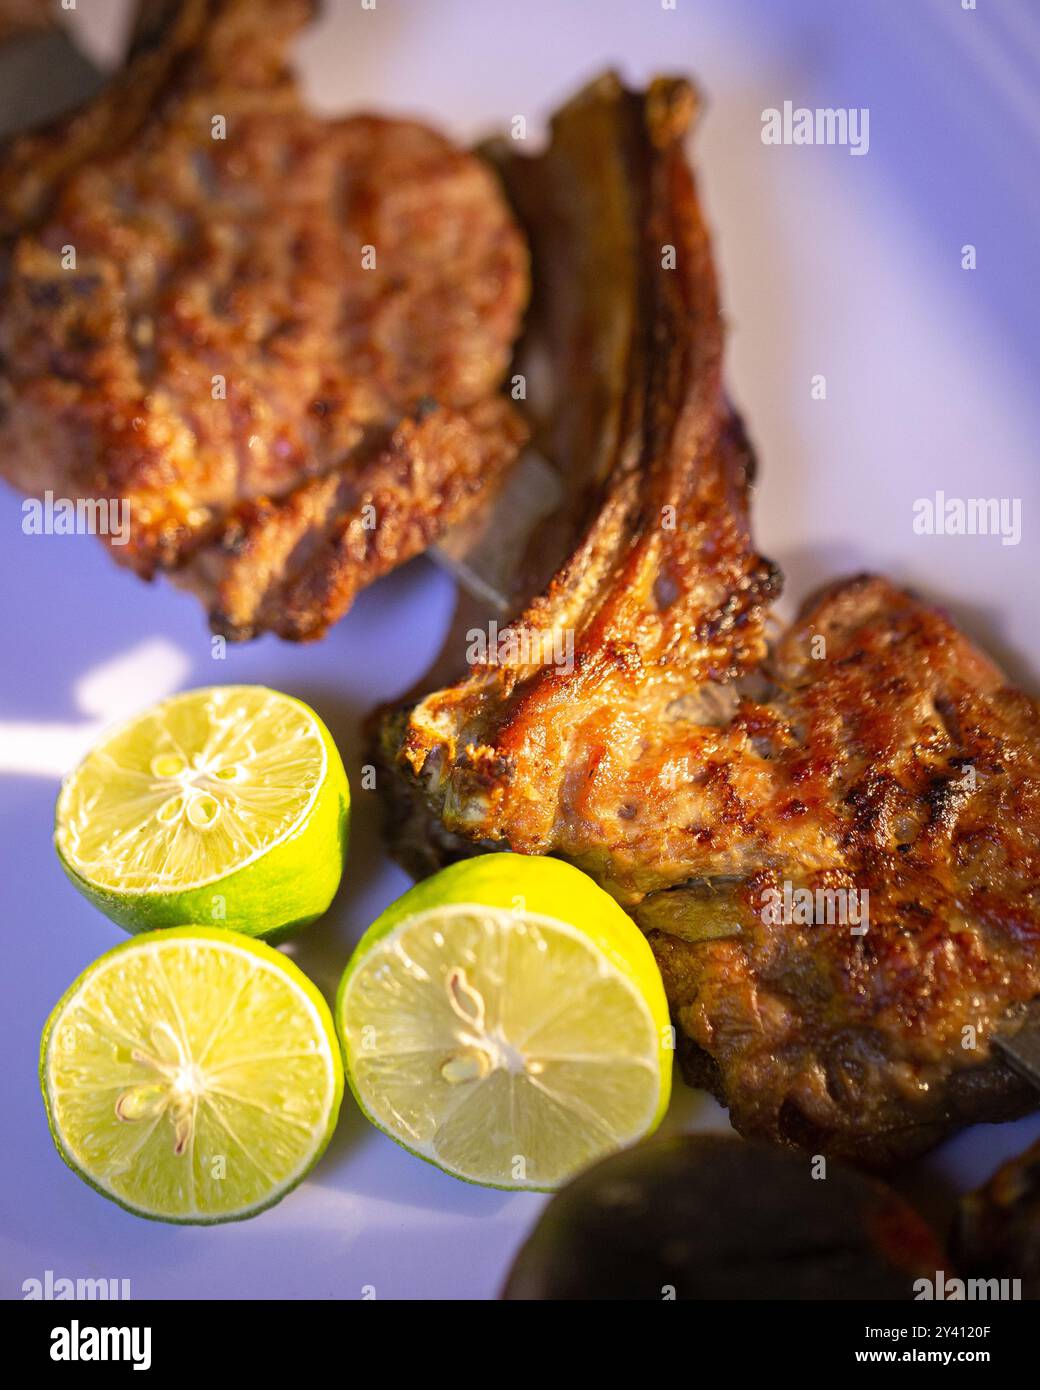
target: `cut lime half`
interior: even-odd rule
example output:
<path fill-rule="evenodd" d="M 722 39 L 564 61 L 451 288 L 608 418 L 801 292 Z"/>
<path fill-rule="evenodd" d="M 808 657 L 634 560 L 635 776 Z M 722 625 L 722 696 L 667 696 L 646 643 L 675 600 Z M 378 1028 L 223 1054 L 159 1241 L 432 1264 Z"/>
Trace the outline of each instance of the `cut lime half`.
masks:
<path fill-rule="evenodd" d="M 335 1126 L 343 1090 L 342 1066 L 331 1016 L 322 996 L 290 960 L 264 944 L 231 932 L 184 927 L 142 935 L 103 955 L 77 979 L 53 1010 L 44 1030 L 41 1051 L 41 1081 L 53 1138 L 67 1164 L 96 1189 L 138 1215 L 171 1222 L 211 1223 L 248 1217 L 282 1198 L 316 1163 Z"/>
<path fill-rule="evenodd" d="M 601 1155 L 632 1143 L 655 1129 L 668 1105 L 673 1050 L 668 1010 L 658 969 L 645 938 L 624 911 L 586 875 L 559 860 L 495 853 L 454 865 L 413 888 L 387 910 L 362 937 L 340 984 L 336 1012 L 351 1087 L 368 1118 L 404 1146 L 464 1180 L 511 1189 L 553 1189 Z"/>
<path fill-rule="evenodd" d="M 131 931 L 194 923 L 224 927 L 274 939 L 308 923 L 327 909 L 342 877 L 349 812 L 349 789 L 341 758 L 324 724 L 308 706 L 291 697 L 261 686 L 228 686 L 192 690 L 163 701 L 108 734 L 65 780 L 56 807 L 55 845 L 71 881 L 101 910 Z"/>

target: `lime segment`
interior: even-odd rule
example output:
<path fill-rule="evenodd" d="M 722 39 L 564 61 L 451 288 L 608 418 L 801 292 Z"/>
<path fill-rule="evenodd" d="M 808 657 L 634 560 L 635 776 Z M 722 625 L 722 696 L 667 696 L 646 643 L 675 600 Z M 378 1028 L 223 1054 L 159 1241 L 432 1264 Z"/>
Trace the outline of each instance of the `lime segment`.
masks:
<path fill-rule="evenodd" d="M 342 874 L 349 795 L 343 764 L 327 730 L 312 710 L 299 701 L 261 686 L 228 686 L 189 691 L 160 703 L 107 736 L 65 780 L 57 806 L 55 839 L 60 859 L 73 881 L 101 909 L 133 931 L 197 921 L 263 935 L 277 934 L 316 918 L 328 906 Z"/>
<path fill-rule="evenodd" d="M 67 1163 L 97 1189 L 138 1214 L 168 1221 L 206 1223 L 246 1217 L 280 1199 L 315 1163 L 335 1126 L 343 1087 L 343 1073 L 331 1017 L 322 996 L 290 960 L 263 944 L 225 931 L 185 928 L 142 935 L 99 958 L 71 987 L 47 1021 L 41 1052 L 41 1077 L 54 1140 Z"/>
<path fill-rule="evenodd" d="M 361 941 L 341 984 L 336 1010 L 351 1084 L 369 1119 L 412 1151 L 466 1180 L 509 1188 L 554 1188 L 601 1155 L 635 1141 L 656 1127 L 668 1102 L 672 1052 L 667 1007 L 653 955 L 637 927 L 612 899 L 576 869 L 557 861 L 497 853 L 453 867 L 414 888 L 377 921 Z"/>

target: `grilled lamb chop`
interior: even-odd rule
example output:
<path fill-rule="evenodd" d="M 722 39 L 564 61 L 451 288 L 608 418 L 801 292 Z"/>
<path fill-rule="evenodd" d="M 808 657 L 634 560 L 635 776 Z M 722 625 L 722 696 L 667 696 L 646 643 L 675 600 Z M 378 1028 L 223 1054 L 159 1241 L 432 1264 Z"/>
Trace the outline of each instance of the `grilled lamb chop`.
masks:
<path fill-rule="evenodd" d="M 204 598 L 215 630 L 237 639 L 268 629 L 288 638 L 316 638 L 347 609 L 359 587 L 423 549 L 492 486 L 515 457 L 526 430 L 511 404 L 496 392 L 511 355 L 527 293 L 527 249 L 487 163 L 415 122 L 366 116 L 328 122 L 307 113 L 285 64 L 286 48 L 310 12 L 304 0 L 182 0 L 147 7 L 128 68 L 96 102 L 48 131 L 15 139 L 0 166 L 0 471 L 27 493 L 129 499 L 131 542 L 112 553 L 147 578 L 164 569 Z"/>
<path fill-rule="evenodd" d="M 938 611 L 880 578 L 860 575 L 815 597 L 772 649 L 765 628 L 780 576 L 753 548 L 747 520 L 752 451 L 721 387 L 722 329 L 709 243 L 681 143 L 694 103 L 686 83 L 660 80 L 640 97 L 604 78 L 557 116 L 549 150 L 537 160 L 507 159 L 503 173 L 534 246 L 536 351 L 548 352 L 557 393 L 540 443 L 564 470 L 581 537 L 552 580 L 513 622 L 513 660 L 474 665 L 465 679 L 385 718 L 380 739 L 399 857 L 416 871 L 482 847 L 563 856 L 589 872 L 632 913 L 654 946 L 679 1031 L 688 1079 L 717 1093 L 739 1131 L 880 1166 L 926 1148 L 959 1124 L 1020 1114 L 1036 1100 L 989 1048 L 993 1030 L 1018 1028 L 1017 1008 L 1040 993 L 1040 711 Z M 778 908 L 787 886 L 814 894 L 810 921 Z M 850 921 L 826 921 L 834 905 L 849 904 Z"/>

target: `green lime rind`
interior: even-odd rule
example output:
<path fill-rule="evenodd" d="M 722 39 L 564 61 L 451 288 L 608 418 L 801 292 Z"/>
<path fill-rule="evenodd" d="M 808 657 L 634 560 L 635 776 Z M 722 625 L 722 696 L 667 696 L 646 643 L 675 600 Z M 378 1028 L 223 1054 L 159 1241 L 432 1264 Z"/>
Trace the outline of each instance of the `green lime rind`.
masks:
<path fill-rule="evenodd" d="M 294 962 L 265 942 L 222 928 L 183 926 L 140 934 L 102 954 L 79 974 L 52 1009 L 42 1031 L 39 1059 L 39 1079 L 51 1138 L 62 1161 L 81 1180 L 107 1200 L 136 1217 L 167 1225 L 212 1226 L 251 1219 L 279 1203 L 309 1175 L 324 1153 L 337 1126 L 345 1085 L 341 1051 L 332 1014 L 322 993 Z M 169 1215 L 136 1207 L 94 1179 L 76 1160 L 64 1142 L 54 1116 L 48 1078 L 48 1064 L 51 1036 L 65 1009 L 100 964 L 124 953 L 134 951 L 152 939 L 166 941 L 180 937 L 226 944 L 231 940 L 244 951 L 274 964 L 292 979 L 313 1005 L 328 1044 L 333 1074 L 333 1091 L 326 1127 L 305 1166 L 271 1194 L 270 1198 L 239 1211 L 209 1215 L 200 1213 L 191 1216 Z"/>
<path fill-rule="evenodd" d="M 581 870 L 557 858 L 493 852 L 457 862 L 413 886 L 387 908 L 366 930 L 349 959 L 336 992 L 334 1015 L 343 1055 L 346 1082 L 362 1114 L 377 1129 L 411 1154 L 462 1183 L 505 1191 L 553 1192 L 559 1185 L 500 1183 L 470 1177 L 444 1166 L 434 1157 L 411 1146 L 372 1114 L 357 1084 L 345 1016 L 347 995 L 352 977 L 371 949 L 409 918 L 451 904 L 525 911 L 573 924 L 597 946 L 618 971 L 634 984 L 648 1006 L 659 1039 L 660 1087 L 656 1113 L 642 1137 L 648 1137 L 660 1126 L 670 1103 L 672 1074 L 671 1019 L 659 969 L 645 936 L 618 903 Z"/>
<path fill-rule="evenodd" d="M 78 891 L 102 913 L 133 934 L 199 923 L 278 943 L 315 921 L 328 910 L 342 879 L 349 844 L 350 800 L 349 782 L 339 751 L 323 721 L 303 702 L 277 692 L 269 692 L 302 707 L 315 723 L 325 749 L 326 767 L 322 783 L 307 812 L 282 839 L 256 859 L 212 881 L 181 892 L 122 892 L 86 879 L 62 852 L 61 840 L 63 796 L 75 769 L 60 791 L 55 808 L 54 843 L 61 867 Z"/>

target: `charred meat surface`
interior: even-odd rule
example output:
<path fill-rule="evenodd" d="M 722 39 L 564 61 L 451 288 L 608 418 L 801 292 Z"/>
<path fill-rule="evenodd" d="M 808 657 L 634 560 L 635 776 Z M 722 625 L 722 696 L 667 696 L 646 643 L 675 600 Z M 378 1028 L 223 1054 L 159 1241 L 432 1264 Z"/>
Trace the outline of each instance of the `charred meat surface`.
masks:
<path fill-rule="evenodd" d="M 954 1249 L 959 1268 L 967 1277 L 988 1280 L 1020 1279 L 1020 1296 L 1025 1299 L 1040 1299 L 1040 1144 L 1039 1140 L 1022 1154 L 1004 1163 L 984 1186 L 962 1199 L 955 1234 Z"/>
<path fill-rule="evenodd" d="M 163 569 L 203 597 L 215 629 L 237 639 L 267 630 L 295 640 L 317 637 L 346 610 L 360 587 L 423 549 L 504 473 L 526 433 L 511 404 L 497 393 L 527 299 L 527 250 L 491 168 L 417 122 L 364 115 L 329 122 L 307 113 L 285 61 L 288 47 L 310 12 L 303 0 L 184 0 L 146 8 L 128 68 L 94 104 L 46 132 L 20 137 L 6 150 L 0 180 L 0 471 L 31 494 L 120 498 L 129 501 L 131 540 L 111 552 L 146 578 Z"/>
<path fill-rule="evenodd" d="M 507 1300 L 729 1300 L 817 1299 L 840 1300 L 902 1300 L 914 1298 L 914 1282 L 948 1266 L 932 1233 L 919 1216 L 881 1182 L 835 1165 L 822 1178 L 813 1175 L 811 1159 L 767 1145 L 712 1135 L 686 1135 L 646 1143 L 610 1157 L 585 1171 L 553 1198 L 514 1262 L 503 1295 Z"/>
<path fill-rule="evenodd" d="M 767 643 L 766 626 L 780 576 L 753 548 L 747 515 L 752 452 L 722 388 L 722 327 L 710 248 L 682 143 L 694 102 L 686 83 L 659 80 L 641 97 L 603 78 L 558 115 L 545 155 L 505 161 L 504 177 L 532 239 L 536 283 L 557 274 L 558 293 L 539 299 L 532 328 L 552 363 L 556 392 L 542 436 L 566 472 L 580 537 L 545 589 L 513 621 L 519 658 L 473 666 L 465 679 L 385 718 L 380 757 L 393 774 L 392 830 L 402 862 L 416 870 L 478 847 L 560 855 L 583 867 L 629 910 L 649 935 L 664 977 L 689 1079 L 716 1092 L 740 1132 L 878 1165 L 924 1150 L 960 1124 L 1017 1115 L 1037 1102 L 989 1047 L 993 1030 L 1018 1028 L 1018 1006 L 1040 994 L 1040 711 L 936 609 L 878 577 L 858 576 L 814 597 L 779 641 Z M 813 904 L 808 919 L 788 909 L 796 892 Z"/>

